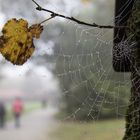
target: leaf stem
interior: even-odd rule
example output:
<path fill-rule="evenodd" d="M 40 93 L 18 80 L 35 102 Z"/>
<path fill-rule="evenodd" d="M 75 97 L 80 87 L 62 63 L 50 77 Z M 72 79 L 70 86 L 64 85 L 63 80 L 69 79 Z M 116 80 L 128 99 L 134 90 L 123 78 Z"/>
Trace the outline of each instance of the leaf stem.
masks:
<path fill-rule="evenodd" d="M 59 17 L 70 20 L 79 24 L 88 26 L 98 28 L 110 29 L 119 28 L 127 28 L 127 26 L 119 26 L 105 25 L 101 25 L 94 23 L 87 23 L 83 21 L 81 21 L 73 17 L 66 16 L 58 13 L 56 13 L 50 10 L 46 9 L 42 7 L 34 0 L 32 0 L 33 2 L 37 6 L 36 9 L 36 10 L 41 11 L 45 11 L 51 14 L 51 17 L 45 20 L 40 23 L 41 24 L 53 18 L 58 17 Z"/>

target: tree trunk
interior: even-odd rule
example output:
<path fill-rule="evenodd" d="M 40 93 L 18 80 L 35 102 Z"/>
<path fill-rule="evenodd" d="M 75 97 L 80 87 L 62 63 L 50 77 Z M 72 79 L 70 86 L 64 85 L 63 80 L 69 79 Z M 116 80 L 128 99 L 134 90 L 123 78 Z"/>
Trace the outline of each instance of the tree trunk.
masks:
<path fill-rule="evenodd" d="M 124 140 L 140 140 L 140 48 L 138 48 L 139 44 L 135 49 L 132 54 L 133 60 L 131 66 L 132 66 L 131 71 L 131 78 L 132 84 L 131 93 L 130 102 L 127 110 L 126 119 L 126 130 L 125 135 L 123 139 Z"/>

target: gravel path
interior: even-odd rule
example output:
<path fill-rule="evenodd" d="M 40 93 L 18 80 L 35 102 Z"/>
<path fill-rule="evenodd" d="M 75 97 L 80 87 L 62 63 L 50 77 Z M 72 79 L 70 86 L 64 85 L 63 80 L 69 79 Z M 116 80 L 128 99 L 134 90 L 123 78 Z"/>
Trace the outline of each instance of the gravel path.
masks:
<path fill-rule="evenodd" d="M 0 131 L 0 140 L 50 140 L 49 135 L 48 137 L 49 132 L 53 130 L 56 126 L 55 126 L 56 124 L 53 116 L 56 112 L 56 110 L 52 108 L 47 108 L 49 109 L 44 109 L 34 112 L 31 113 L 23 117 L 22 116 L 21 123 L 21 127 L 17 129 L 17 128 L 14 127 L 14 122 L 10 122 L 7 124 L 5 129 L 1 130 Z"/>

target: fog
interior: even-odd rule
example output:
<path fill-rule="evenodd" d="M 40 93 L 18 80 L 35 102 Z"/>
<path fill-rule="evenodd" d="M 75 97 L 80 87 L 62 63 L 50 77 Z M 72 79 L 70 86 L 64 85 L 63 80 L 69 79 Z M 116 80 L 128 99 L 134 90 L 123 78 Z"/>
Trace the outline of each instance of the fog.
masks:
<path fill-rule="evenodd" d="M 35 52 L 32 59 L 22 66 L 18 66 L 14 65 L 7 61 L 0 55 L 0 66 L 1 64 L 0 74 L 1 78 L 0 79 L 0 92 L 1 98 L 10 99 L 12 99 L 16 97 L 16 96 L 20 96 L 27 99 L 34 100 L 41 100 L 45 98 L 47 99 L 48 104 L 52 104 L 56 103 L 56 100 L 59 100 L 60 96 L 60 91 L 58 79 L 53 75 L 52 71 L 54 68 L 54 64 L 51 63 L 46 60 L 41 59 L 38 64 L 40 65 L 33 63 L 36 62 L 38 56 L 47 55 L 51 55 L 53 54 L 53 50 L 54 44 L 52 40 L 44 41 L 43 39 L 45 35 L 45 32 L 42 36 L 42 39 L 38 40 L 34 40 L 38 51 Z M 18 18 L 16 19 L 22 18 L 28 20 L 29 24 L 30 25 L 34 23 L 40 22 L 43 19 L 48 17 L 48 14 L 44 13 L 40 13 L 35 10 L 35 6 L 32 1 L 26 0 L 16 0 L 10 1 L 12 0 L 6 0 L 4 1 L 0 0 L 1 5 L 0 6 L 0 18 L 1 16 L 0 24 L 0 28 L 1 30 L 3 26 L 6 21 L 11 18 Z M 50 3 L 45 1 L 41 1 L 41 4 L 46 4 Z M 45 60 L 45 64 L 43 63 Z"/>

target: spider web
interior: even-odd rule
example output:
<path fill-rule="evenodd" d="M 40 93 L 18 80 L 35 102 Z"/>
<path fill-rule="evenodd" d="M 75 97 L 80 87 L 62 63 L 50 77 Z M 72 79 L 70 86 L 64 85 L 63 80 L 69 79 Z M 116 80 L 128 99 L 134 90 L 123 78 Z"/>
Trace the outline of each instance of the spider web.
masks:
<path fill-rule="evenodd" d="M 113 107 L 109 110 L 116 110 L 116 116 L 120 115 L 123 116 L 125 115 L 118 112 L 125 106 L 128 104 L 122 105 L 118 104 L 117 100 L 120 98 L 120 94 L 123 94 L 119 91 L 121 86 L 127 87 L 129 85 L 128 76 L 127 74 L 118 74 L 113 72 L 112 63 L 112 57 L 111 53 L 112 49 L 112 38 L 108 41 L 101 39 L 101 37 L 108 33 L 107 31 L 103 31 L 102 29 L 97 30 L 98 34 L 94 35 L 94 33 L 89 33 L 88 29 L 84 29 L 77 27 L 76 28 L 76 34 L 80 34 L 78 35 L 81 37 L 76 40 L 76 44 L 73 48 L 73 53 L 71 54 L 70 55 L 67 51 L 66 53 L 63 48 L 60 48 L 61 52 L 57 54 L 56 54 L 58 60 L 56 61 L 61 61 L 61 59 L 63 59 L 62 64 L 63 62 L 64 69 L 62 73 L 57 72 L 57 76 L 64 83 L 67 81 L 67 77 L 70 78 L 71 87 L 67 89 L 62 89 L 62 95 L 64 96 L 68 96 L 74 100 L 76 100 L 81 103 L 81 106 L 74 111 L 68 118 L 74 117 L 76 120 L 76 116 L 78 112 L 84 111 L 83 109 L 85 104 L 88 104 L 89 110 L 87 117 L 90 116 L 94 119 L 92 120 L 98 120 L 98 119 L 100 115 L 100 111 L 102 108 L 102 104 L 105 104 Z M 87 95 L 85 99 L 78 101 L 80 100 L 76 97 L 77 96 L 70 93 L 77 88 L 81 87 L 82 86 L 86 87 L 86 93 Z M 109 99 L 105 96 L 109 93 L 111 93 L 113 97 L 113 99 Z M 92 47 L 88 47 L 87 43 L 91 42 L 96 45 Z M 108 89 L 111 87 L 116 87 L 117 90 L 115 91 Z M 100 107 L 99 108 L 98 110 L 94 110 L 95 105 L 96 106 Z M 119 75 L 120 79 L 118 78 L 114 80 L 113 76 L 114 77 L 118 77 L 116 76 Z M 93 91 L 95 91 L 95 97 L 92 97 Z M 92 113 L 96 116 L 90 115 L 92 111 L 96 113 Z M 82 64 L 82 61 L 85 61 L 85 64 Z M 86 35 L 88 37 L 81 38 Z M 75 66 L 71 66 L 74 65 L 71 63 L 75 63 Z M 81 29 L 80 33 L 77 32 Z M 78 52 L 77 54 L 73 54 L 76 52 Z M 94 29 L 90 29 L 90 31 L 92 30 Z M 63 34 L 61 37 L 63 38 Z M 65 37 L 65 32 L 64 35 Z M 72 69 L 70 68 L 73 67 Z"/>
<path fill-rule="evenodd" d="M 65 28 L 64 28 L 62 32 L 57 39 L 58 43 L 56 47 L 58 49 L 54 53 L 56 60 L 56 70 L 55 72 L 60 82 L 62 93 L 63 98 L 67 98 L 72 101 L 77 102 L 76 108 L 67 116 L 63 119 L 69 120 L 73 119 L 75 120 L 79 120 L 79 114 L 86 112 L 85 118 L 88 120 L 98 121 L 96 120 L 102 119 L 102 115 L 106 118 L 117 118 L 124 117 L 126 108 L 128 105 L 128 99 L 130 95 L 130 82 L 128 73 L 117 73 L 112 69 L 112 63 L 113 30 L 107 29 L 101 29 L 91 28 L 84 26 L 79 25 L 69 21 L 65 23 L 68 28 L 70 25 L 72 32 Z M 129 58 L 130 50 L 128 47 L 127 40 L 123 41 L 117 47 L 121 48 L 123 46 L 126 50 L 120 51 L 119 55 L 116 55 L 116 60 L 121 58 L 121 55 L 125 56 Z M 83 89 L 85 93 L 83 98 L 80 98 L 79 92 L 83 91 L 79 89 Z M 108 17 L 108 21 L 112 21 L 104 24 L 108 25 L 113 24 L 113 16 L 110 20 Z M 120 102 L 121 98 L 125 98 L 125 101 Z M 120 17 L 116 17 L 119 18 L 122 20 Z M 103 21 L 101 21 L 103 25 Z M 129 3 L 125 4 L 128 5 Z"/>

